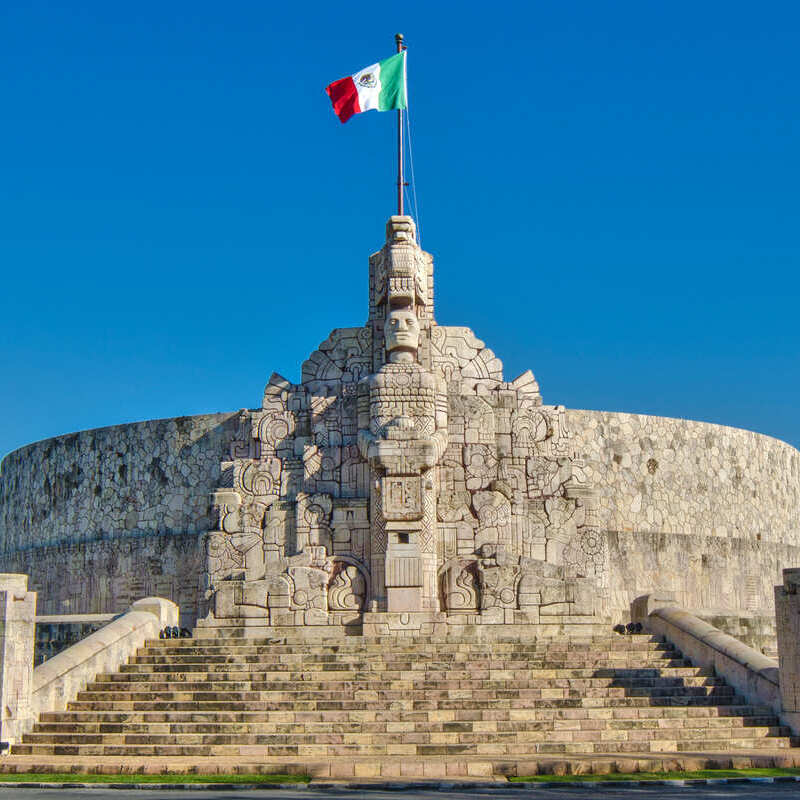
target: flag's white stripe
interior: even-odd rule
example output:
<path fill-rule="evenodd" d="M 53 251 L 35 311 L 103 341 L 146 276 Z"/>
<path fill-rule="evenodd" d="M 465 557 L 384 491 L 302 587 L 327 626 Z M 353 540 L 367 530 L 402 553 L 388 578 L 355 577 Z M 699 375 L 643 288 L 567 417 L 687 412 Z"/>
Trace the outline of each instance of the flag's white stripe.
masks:
<path fill-rule="evenodd" d="M 380 73 L 380 64 L 376 63 L 367 67 L 352 75 L 352 79 L 355 85 L 358 95 L 359 103 L 361 111 L 374 110 L 379 110 L 379 99 L 381 90 Z"/>

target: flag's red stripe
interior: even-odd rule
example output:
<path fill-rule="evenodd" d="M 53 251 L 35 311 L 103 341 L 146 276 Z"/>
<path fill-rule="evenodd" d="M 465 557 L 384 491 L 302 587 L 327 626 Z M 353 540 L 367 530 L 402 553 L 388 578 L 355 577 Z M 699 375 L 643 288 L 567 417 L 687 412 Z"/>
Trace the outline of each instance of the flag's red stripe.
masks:
<path fill-rule="evenodd" d="M 361 112 L 356 87 L 351 77 L 346 77 L 330 84 L 326 89 L 326 91 L 330 98 L 335 112 L 343 124 L 353 115 Z"/>

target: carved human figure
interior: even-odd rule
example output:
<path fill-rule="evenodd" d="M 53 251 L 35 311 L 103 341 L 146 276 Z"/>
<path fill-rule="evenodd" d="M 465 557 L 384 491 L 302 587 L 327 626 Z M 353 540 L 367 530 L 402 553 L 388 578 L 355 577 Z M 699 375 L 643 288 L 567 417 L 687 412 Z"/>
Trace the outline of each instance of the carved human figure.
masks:
<path fill-rule="evenodd" d="M 370 466 L 371 482 L 373 587 L 379 598 L 386 589 L 387 609 L 401 611 L 430 610 L 436 608 L 436 480 L 428 474 L 442 458 L 447 445 L 447 396 L 444 381 L 422 367 L 417 360 L 421 325 L 411 308 L 398 308 L 388 313 L 385 324 L 386 363 L 362 383 L 359 398 L 359 450 Z"/>
<path fill-rule="evenodd" d="M 395 309 L 388 314 L 384 327 L 387 363 L 366 381 L 368 393 L 363 391 L 359 417 L 359 447 L 361 454 L 372 466 L 391 470 L 399 466 L 396 462 L 398 458 L 404 461 L 403 468 L 412 467 L 412 473 L 431 468 L 440 460 L 447 443 L 447 408 L 446 387 L 441 379 L 421 367 L 417 362 L 417 351 L 419 346 L 420 326 L 414 312 L 408 309 Z M 407 442 L 401 449 L 396 442 Z"/>

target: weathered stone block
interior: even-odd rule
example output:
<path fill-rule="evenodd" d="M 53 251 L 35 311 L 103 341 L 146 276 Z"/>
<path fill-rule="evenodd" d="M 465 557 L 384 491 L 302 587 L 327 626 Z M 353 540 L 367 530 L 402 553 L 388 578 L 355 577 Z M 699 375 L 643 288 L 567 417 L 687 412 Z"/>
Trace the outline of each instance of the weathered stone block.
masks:
<path fill-rule="evenodd" d="M 792 568 L 783 570 L 783 585 L 775 586 L 776 619 L 777 637 L 780 671 L 780 689 L 784 711 L 791 716 L 791 723 L 800 730 L 800 664 L 800 569 Z"/>

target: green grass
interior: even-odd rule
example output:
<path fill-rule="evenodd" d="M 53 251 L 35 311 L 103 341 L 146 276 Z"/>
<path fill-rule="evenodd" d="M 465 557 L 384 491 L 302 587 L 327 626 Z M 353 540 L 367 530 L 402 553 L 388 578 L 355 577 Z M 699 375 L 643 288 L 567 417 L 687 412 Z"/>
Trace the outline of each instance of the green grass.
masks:
<path fill-rule="evenodd" d="M 112 783 L 116 784 L 157 783 L 223 783 L 246 784 L 301 783 L 308 783 L 311 777 L 304 775 L 235 774 L 215 774 L 211 775 L 189 774 L 137 774 L 133 773 L 117 774 L 45 773 L 0 773 L 0 782 L 47 783 Z"/>
<path fill-rule="evenodd" d="M 573 775 L 536 775 L 524 777 L 508 777 L 510 782 L 567 782 L 582 781 L 589 782 L 655 780 L 722 778 L 773 777 L 800 775 L 800 768 L 751 768 L 749 769 L 715 769 L 681 772 L 654 772 L 620 773 Z"/>

